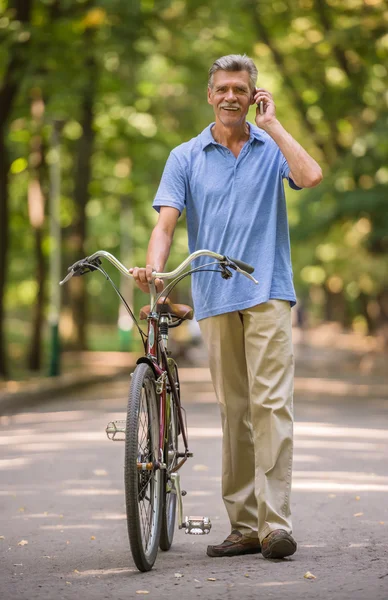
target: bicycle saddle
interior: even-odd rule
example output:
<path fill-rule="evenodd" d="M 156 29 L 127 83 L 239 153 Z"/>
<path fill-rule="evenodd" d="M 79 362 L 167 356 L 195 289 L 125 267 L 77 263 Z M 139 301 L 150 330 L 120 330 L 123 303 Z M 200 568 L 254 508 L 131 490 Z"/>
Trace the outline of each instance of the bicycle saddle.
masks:
<path fill-rule="evenodd" d="M 169 298 L 162 297 L 157 301 L 156 311 L 159 313 L 167 313 L 176 318 L 188 320 L 192 320 L 194 312 L 192 307 L 182 304 L 173 304 Z M 141 308 L 140 313 L 140 320 L 146 320 L 150 313 L 151 308 L 149 304 Z"/>

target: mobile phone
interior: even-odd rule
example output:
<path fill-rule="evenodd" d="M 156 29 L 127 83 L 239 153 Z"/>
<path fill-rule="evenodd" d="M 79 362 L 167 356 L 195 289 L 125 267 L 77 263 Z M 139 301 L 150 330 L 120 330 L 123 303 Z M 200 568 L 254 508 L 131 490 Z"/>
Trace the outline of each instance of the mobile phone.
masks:
<path fill-rule="evenodd" d="M 259 109 L 259 111 L 261 115 L 264 114 L 264 105 L 263 101 L 260 101 L 257 105 Z M 255 88 L 255 91 L 253 93 L 253 97 L 255 94 L 258 90 L 258 88 Z"/>

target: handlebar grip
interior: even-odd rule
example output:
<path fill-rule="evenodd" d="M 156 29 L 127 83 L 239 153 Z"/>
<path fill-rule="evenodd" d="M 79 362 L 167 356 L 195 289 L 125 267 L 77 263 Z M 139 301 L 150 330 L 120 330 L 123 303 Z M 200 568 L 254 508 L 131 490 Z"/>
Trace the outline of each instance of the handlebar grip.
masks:
<path fill-rule="evenodd" d="M 242 261 L 231 257 L 226 257 L 242 270 L 250 274 L 251 274 L 255 271 L 254 267 Z"/>

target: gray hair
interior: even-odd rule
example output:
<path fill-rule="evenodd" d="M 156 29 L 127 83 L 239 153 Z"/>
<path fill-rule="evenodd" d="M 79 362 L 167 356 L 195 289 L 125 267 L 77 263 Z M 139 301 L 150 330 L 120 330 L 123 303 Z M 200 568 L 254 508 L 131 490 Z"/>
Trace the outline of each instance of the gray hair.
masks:
<path fill-rule="evenodd" d="M 252 59 L 246 55 L 232 54 L 218 58 L 212 65 L 209 70 L 208 77 L 208 85 L 211 89 L 213 86 L 213 79 L 214 73 L 220 70 L 227 71 L 247 71 L 249 75 L 249 80 L 251 89 L 254 89 L 256 84 L 258 71 Z"/>

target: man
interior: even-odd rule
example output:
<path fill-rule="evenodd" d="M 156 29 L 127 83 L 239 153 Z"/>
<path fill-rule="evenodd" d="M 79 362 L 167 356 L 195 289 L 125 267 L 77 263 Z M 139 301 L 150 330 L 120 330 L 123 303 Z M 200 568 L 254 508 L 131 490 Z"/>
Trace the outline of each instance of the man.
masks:
<path fill-rule="evenodd" d="M 245 55 L 231 55 L 218 58 L 209 70 L 208 101 L 214 109 L 215 121 L 196 137 L 172 150 L 167 162 L 153 206 L 159 213 L 159 219 L 150 239 L 146 268 L 131 270 L 139 287 L 147 292 L 152 270 L 164 271 L 179 214 L 186 208 L 190 252 L 203 248 L 238 258 L 254 266 L 258 286 L 238 274 L 224 283 L 216 273 L 197 273 L 191 278 L 195 313 L 208 349 L 211 374 L 221 412 L 223 432 L 223 465 L 222 492 L 231 525 L 231 533 L 222 544 L 208 547 L 207 555 L 215 557 L 261 552 L 265 558 L 282 558 L 292 555 L 298 546 L 292 536 L 290 503 L 293 439 L 293 356 L 291 334 L 291 306 L 295 303 L 283 179 L 294 189 L 316 186 L 323 179 L 320 167 L 283 127 L 277 119 L 272 95 L 264 89 L 256 88 L 257 70 L 252 60 Z M 245 120 L 251 104 L 257 104 L 255 126 Z"/>

